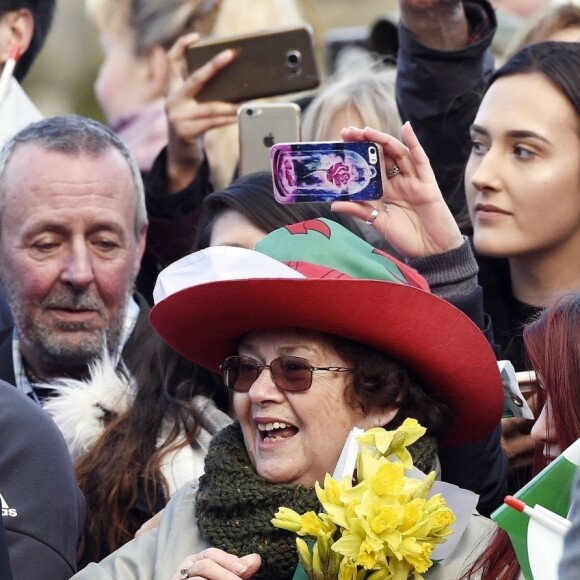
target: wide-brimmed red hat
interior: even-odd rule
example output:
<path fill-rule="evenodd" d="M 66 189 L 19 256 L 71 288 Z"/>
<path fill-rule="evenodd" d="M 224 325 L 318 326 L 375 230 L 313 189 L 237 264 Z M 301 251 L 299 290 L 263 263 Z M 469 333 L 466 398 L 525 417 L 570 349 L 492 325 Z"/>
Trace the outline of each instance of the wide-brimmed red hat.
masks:
<path fill-rule="evenodd" d="M 256 251 L 233 247 L 213 247 L 189 255 L 166 268 L 159 276 L 154 293 L 156 303 L 150 314 L 151 323 L 164 340 L 185 357 L 216 372 L 225 358 L 236 353 L 239 339 L 248 332 L 266 328 L 297 327 L 338 335 L 370 346 L 389 355 L 417 374 L 431 391 L 439 393 L 455 412 L 455 418 L 445 442 L 463 443 L 483 437 L 499 423 L 503 407 L 503 388 L 494 353 L 480 329 L 462 312 L 446 301 L 430 293 L 424 279 L 413 269 L 371 246 L 335 222 L 319 218 L 274 231 L 257 245 Z"/>

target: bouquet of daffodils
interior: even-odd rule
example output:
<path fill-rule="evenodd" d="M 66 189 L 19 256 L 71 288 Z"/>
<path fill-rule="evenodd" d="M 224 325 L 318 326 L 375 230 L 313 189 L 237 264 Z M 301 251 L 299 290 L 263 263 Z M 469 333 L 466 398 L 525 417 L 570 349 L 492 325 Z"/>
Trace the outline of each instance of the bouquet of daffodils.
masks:
<path fill-rule="evenodd" d="M 307 577 L 312 580 L 406 580 L 411 575 L 417 580 L 432 566 L 431 554 L 436 545 L 445 542 L 447 536 L 453 533 L 451 527 L 456 518 L 440 493 L 428 498 L 436 475 L 433 471 L 424 480 L 408 476 L 404 472 L 413 468 L 413 461 L 407 447 L 423 436 L 426 430 L 414 419 L 407 419 L 397 430 L 389 431 L 379 428 L 370 429 L 357 437 L 358 450 L 355 477 L 347 475 L 337 480 L 327 474 L 323 487 L 316 483 L 316 492 L 323 509 L 320 513 L 309 512 L 301 515 L 290 509 L 281 507 L 272 521 L 275 527 L 294 532 L 298 535 L 296 542 L 300 563 Z"/>

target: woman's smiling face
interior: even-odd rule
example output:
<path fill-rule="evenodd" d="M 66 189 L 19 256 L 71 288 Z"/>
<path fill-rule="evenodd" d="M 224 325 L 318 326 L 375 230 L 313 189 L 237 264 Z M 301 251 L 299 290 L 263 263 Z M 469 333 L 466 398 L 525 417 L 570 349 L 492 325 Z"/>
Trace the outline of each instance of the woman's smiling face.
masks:
<path fill-rule="evenodd" d="M 580 120 L 573 106 L 553 84 L 540 74 L 519 74 L 501 78 L 494 82 L 484 97 L 471 130 L 472 150 L 466 169 L 465 183 L 469 210 L 474 230 L 474 243 L 477 250 L 486 255 L 510 257 L 549 252 L 569 243 L 580 244 Z"/>
<path fill-rule="evenodd" d="M 307 391 L 295 392 L 284 391 L 275 385 L 268 369 L 264 369 L 247 393 L 234 393 L 234 409 L 242 427 L 245 442 L 251 460 L 258 474 L 270 483 L 300 484 L 311 486 L 317 481 L 322 482 L 326 473 L 332 473 L 349 432 L 356 426 L 366 428 L 374 426 L 375 416 L 371 413 L 365 416 L 360 410 L 352 407 L 345 398 L 345 390 L 351 374 L 343 372 L 314 371 L 311 388 Z M 349 367 L 348 361 L 343 360 L 320 336 L 292 329 L 258 330 L 245 336 L 239 347 L 238 354 L 254 358 L 261 364 L 269 364 L 278 356 L 289 355 L 307 358 L 313 366 L 336 366 Z"/>

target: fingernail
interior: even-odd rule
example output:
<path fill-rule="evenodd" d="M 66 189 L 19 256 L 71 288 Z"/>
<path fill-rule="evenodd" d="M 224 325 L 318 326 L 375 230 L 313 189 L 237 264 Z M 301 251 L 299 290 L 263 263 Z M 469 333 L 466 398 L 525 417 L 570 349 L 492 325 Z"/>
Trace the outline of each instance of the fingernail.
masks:
<path fill-rule="evenodd" d="M 216 56 L 216 60 L 220 61 L 224 61 L 229 59 L 230 57 L 231 50 L 229 49 L 227 49 L 221 52 Z"/>
<path fill-rule="evenodd" d="M 195 32 L 191 32 L 185 36 L 185 40 L 189 43 L 196 43 L 198 40 L 199 42 L 200 37 L 199 33 Z"/>
<path fill-rule="evenodd" d="M 246 572 L 247 570 L 247 566 L 240 562 L 239 562 L 234 565 L 234 572 L 237 574 L 242 574 Z"/>

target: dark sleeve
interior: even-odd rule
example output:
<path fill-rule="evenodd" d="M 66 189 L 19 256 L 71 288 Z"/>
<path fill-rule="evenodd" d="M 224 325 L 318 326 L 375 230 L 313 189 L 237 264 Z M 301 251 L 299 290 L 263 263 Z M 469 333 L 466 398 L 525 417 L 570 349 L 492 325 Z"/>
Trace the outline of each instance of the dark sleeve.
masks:
<path fill-rule="evenodd" d="M 152 304 L 152 292 L 157 276 L 161 270 L 173 262 L 190 253 L 197 233 L 197 225 L 203 200 L 212 190 L 209 166 L 206 159 L 201 167 L 197 177 L 187 188 L 172 194 L 167 194 L 166 155 L 166 147 L 159 154 L 145 180 L 145 194 L 149 224 L 146 247 L 137 281 L 137 288 Z"/>
<path fill-rule="evenodd" d="M 426 279 L 433 294 L 445 299 L 466 314 L 482 331 L 497 355 L 498 348 L 495 342 L 490 318 L 484 313 L 483 298 L 483 293 L 478 281 L 478 275 L 479 267 L 468 239 L 464 235 L 464 242 L 462 246 L 436 255 L 406 260 L 409 265 L 415 269 Z"/>
<path fill-rule="evenodd" d="M 148 218 L 171 218 L 180 217 L 194 210 L 198 210 L 204 198 L 213 190 L 210 179 L 209 163 L 205 159 L 195 179 L 183 190 L 167 195 L 168 183 L 166 170 L 167 148 L 164 147 L 155 160 L 151 169 L 145 179 L 145 192 Z"/>
<path fill-rule="evenodd" d="M 480 496 L 477 506 L 478 511 L 483 515 L 489 517 L 492 511 L 501 505 L 507 492 L 507 458 L 500 444 L 501 434 L 501 423 L 499 423 L 490 434 L 475 442 L 457 446 L 441 446 L 439 453 L 443 480 L 473 491 Z M 457 297 L 449 301 L 455 306 L 461 310 L 475 322 L 484 333 L 495 353 L 499 350 L 494 341 L 493 334 L 489 317 L 484 316 L 482 290 L 479 286 L 469 295 Z"/>
<path fill-rule="evenodd" d="M 497 358 L 501 348 L 496 344 L 490 316 L 484 312 L 483 303 L 483 292 L 482 288 L 478 286 L 473 292 L 465 296 L 460 296 L 450 300 L 449 301 L 466 315 L 478 326 L 485 335 Z"/>
<path fill-rule="evenodd" d="M 500 444 L 501 434 L 501 422 L 494 429 L 487 437 L 474 442 L 458 446 L 441 446 L 439 453 L 443 480 L 473 491 L 480 496 L 477 507 L 480 513 L 488 517 L 492 511 L 501 505 L 507 492 L 507 458 Z M 455 306 L 461 310 L 475 322 L 484 333 L 497 355 L 498 348 L 494 341 L 493 334 L 489 317 L 484 315 L 482 289 L 479 287 L 469 295 L 457 297 L 449 301 Z"/>
<path fill-rule="evenodd" d="M 465 208 L 465 198 L 463 188 L 463 174 L 470 150 L 469 128 L 475 117 L 484 89 L 493 70 L 493 57 L 488 49 L 496 29 L 495 13 L 486 0 L 471 0 L 465 4 L 471 30 L 482 27 L 478 21 L 484 12 L 487 23 L 486 29 L 478 35 L 477 40 L 458 51 L 441 51 L 428 48 L 417 42 L 403 25 L 399 24 L 399 48 L 397 60 L 396 98 L 402 120 L 410 122 L 430 160 L 438 182 L 447 202 L 456 217 Z"/>
<path fill-rule="evenodd" d="M 4 580 L 12 580 L 12 576 L 10 563 L 9 558 L 6 538 L 3 521 L 3 517 L 0 523 L 0 577 Z"/>
<path fill-rule="evenodd" d="M 164 148 L 156 159 L 151 171 L 147 177 L 145 188 L 149 228 L 147 243 L 148 250 L 163 267 L 191 252 L 192 245 L 196 234 L 196 228 L 202 203 L 206 196 L 213 190 L 210 180 L 210 171 L 207 159 L 202 165 L 195 180 L 183 190 L 169 195 L 167 193 L 166 156 L 166 148 Z"/>
<path fill-rule="evenodd" d="M 29 580 L 35 578 L 46 580 L 68 580 L 76 570 L 76 552 L 84 518 L 84 499 L 78 486 L 70 457 L 64 440 L 55 424 L 43 409 L 7 383 L 0 382 L 0 436 L 2 443 L 0 451 L 0 493 L 2 501 L 2 514 L 14 580 Z"/>
<path fill-rule="evenodd" d="M 490 434 L 481 440 L 467 444 L 456 446 L 441 446 L 439 452 L 439 457 L 441 465 L 442 480 L 449 482 L 479 494 L 477 509 L 483 515 L 489 517 L 492 511 L 501 505 L 507 492 L 507 458 L 500 445 L 501 433 L 501 424 L 498 424 Z"/>
<path fill-rule="evenodd" d="M 490 434 L 481 440 L 460 446 L 441 446 L 439 453 L 443 480 L 479 494 L 478 511 L 487 516 L 502 503 L 507 490 L 507 458 L 500 445 L 501 427 L 499 423 Z M 478 268 L 469 242 L 466 237 L 461 247 L 437 255 L 406 261 L 425 277 L 433 293 L 445 299 L 466 314 L 484 333 L 494 352 L 498 351 L 494 341 L 490 320 L 484 313 L 482 290 L 477 281 Z"/>

